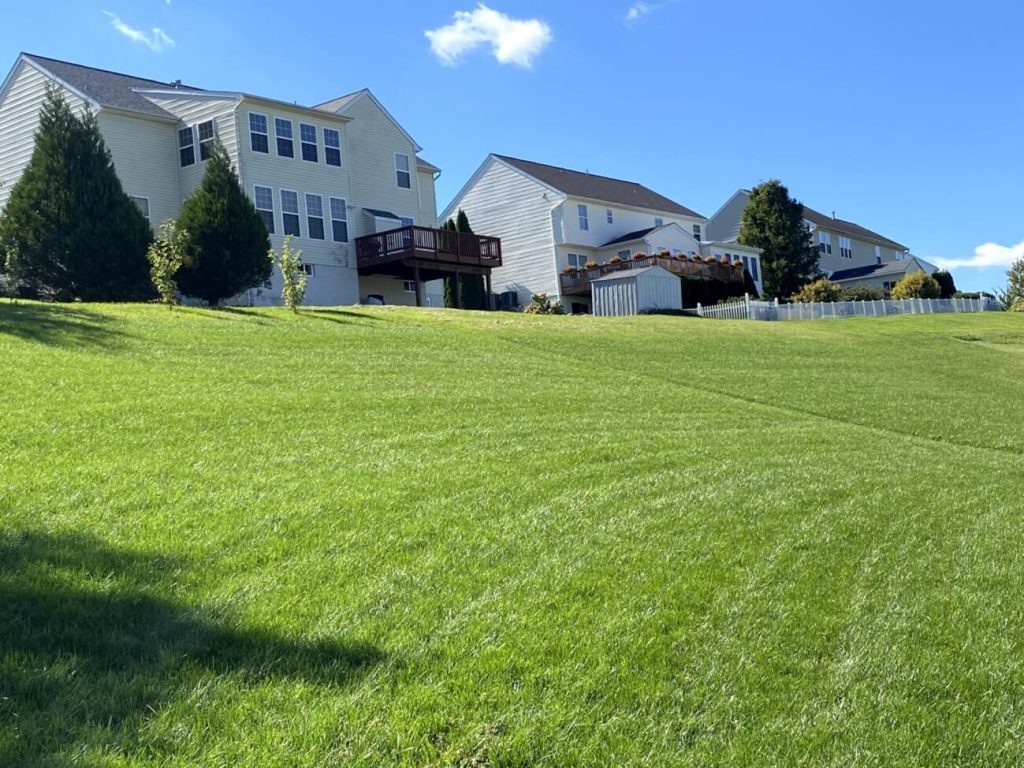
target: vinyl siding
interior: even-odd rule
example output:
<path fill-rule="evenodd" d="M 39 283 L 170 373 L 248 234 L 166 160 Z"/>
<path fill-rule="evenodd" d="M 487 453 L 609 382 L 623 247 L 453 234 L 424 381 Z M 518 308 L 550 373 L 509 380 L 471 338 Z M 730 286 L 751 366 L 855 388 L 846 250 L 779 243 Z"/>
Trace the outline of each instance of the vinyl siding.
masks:
<path fill-rule="evenodd" d="M 46 88 L 49 78 L 29 63 L 22 60 L 16 66 L 11 75 L 7 90 L 0 102 L 0 139 L 2 146 L 0 153 L 0 211 L 5 207 L 12 188 L 19 179 L 33 152 L 35 135 L 39 125 L 39 113 L 45 100 Z M 63 94 L 73 110 L 79 113 L 87 108 L 85 101 L 62 88 Z"/>
<path fill-rule="evenodd" d="M 707 222 L 704 240 L 727 242 L 738 239 L 742 220 L 742 214 L 749 200 L 749 196 L 744 192 L 737 194 L 719 211 Z"/>
<path fill-rule="evenodd" d="M 692 234 L 694 223 L 702 226 L 702 232 L 707 220 L 699 218 L 680 216 L 676 214 L 646 209 L 637 209 L 577 198 L 568 198 L 563 206 L 563 229 L 562 234 L 565 243 L 595 248 L 600 247 L 612 240 L 632 232 L 654 227 L 656 218 L 661 218 L 663 224 L 677 223 L 687 234 Z M 588 213 L 588 230 L 581 230 L 578 205 L 586 205 Z M 612 224 L 607 222 L 607 210 L 612 210 L 613 218 Z"/>
<path fill-rule="evenodd" d="M 558 295 L 559 289 L 556 261 L 553 216 L 563 197 L 494 158 L 490 158 L 472 183 L 449 206 L 449 211 L 465 210 L 475 232 L 501 238 L 502 244 L 503 266 L 492 272 L 492 285 L 495 292 L 517 290 L 521 303 L 528 303 L 531 294 L 546 293 L 553 297 Z"/>
<path fill-rule="evenodd" d="M 850 237 L 853 254 L 853 259 L 842 258 L 839 242 L 839 237 L 847 237 L 841 233 L 830 230 L 826 227 L 819 227 L 813 234 L 815 244 L 819 243 L 819 232 L 826 232 L 831 236 L 832 254 L 822 254 L 818 267 L 823 271 L 827 272 L 877 264 L 876 257 L 875 244 Z M 903 253 L 884 246 L 879 246 L 879 250 L 883 263 L 894 261 Z"/>
<path fill-rule="evenodd" d="M 115 168 L 126 194 L 149 199 L 150 223 L 155 228 L 166 219 L 177 217 L 180 213 L 181 199 L 179 181 L 176 164 L 176 128 L 175 124 L 101 109 L 97 116 L 97 121 L 105 141 L 111 152 Z"/>
<path fill-rule="evenodd" d="M 416 171 L 416 148 L 369 97 L 362 97 L 344 112 L 353 121 L 347 125 L 347 154 L 351 159 L 351 192 L 358 209 L 369 208 L 389 211 L 401 217 L 412 217 L 419 225 L 432 226 L 436 223 L 436 210 L 431 214 L 430 199 L 433 193 L 421 199 L 420 186 L 424 181 L 423 175 Z M 405 154 L 410 159 L 411 189 L 400 188 L 396 181 L 395 153 Z M 350 225 L 353 238 L 373 233 L 373 220 L 357 209 Z"/>
<path fill-rule="evenodd" d="M 434 228 L 437 224 L 437 211 L 433 173 L 424 171 L 417 171 L 418 184 L 419 215 L 415 218 L 418 225 Z"/>

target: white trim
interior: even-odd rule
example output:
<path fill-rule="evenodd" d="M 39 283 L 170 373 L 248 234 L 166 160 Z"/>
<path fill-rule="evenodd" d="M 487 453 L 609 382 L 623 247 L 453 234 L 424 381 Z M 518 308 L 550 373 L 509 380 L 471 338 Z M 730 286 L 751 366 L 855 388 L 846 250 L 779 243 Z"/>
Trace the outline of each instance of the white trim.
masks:
<path fill-rule="evenodd" d="M 18 62 L 23 61 L 32 66 L 38 71 L 48 77 L 73 94 L 84 101 L 97 111 L 103 108 L 101 104 L 78 89 L 72 86 L 62 79 L 52 73 L 41 64 L 25 54 L 21 54 L 15 65 L 15 69 Z M 8 80 L 13 74 L 13 69 L 11 73 L 5 81 L 2 88 L 0 88 L 0 99 L 4 95 L 8 84 Z"/>
<path fill-rule="evenodd" d="M 289 118 L 279 117 L 274 114 L 274 129 L 275 149 L 274 156 L 290 159 L 295 159 L 294 121 Z M 290 157 L 279 153 L 277 146 L 277 142 L 279 138 L 285 138 L 291 142 L 292 146 L 292 153 Z M 277 123 L 278 119 L 289 124 L 291 133 L 291 137 L 279 137 L 277 130 Z"/>
<path fill-rule="evenodd" d="M 197 164 L 199 160 L 197 153 L 196 131 L 194 125 L 189 125 L 177 129 L 176 134 L 178 149 L 178 169 L 191 167 Z M 188 148 L 192 148 L 192 162 L 187 164 L 182 164 L 181 151 Z M 181 141 L 182 134 L 187 130 L 191 138 L 190 144 L 182 146 Z"/>
<path fill-rule="evenodd" d="M 329 220 L 331 224 L 331 242 L 340 243 L 346 243 L 350 242 L 351 238 L 348 228 L 348 223 L 347 214 L 348 206 L 346 198 L 336 197 L 328 195 L 328 210 Z M 346 240 L 338 240 L 334 238 L 334 222 L 344 222 L 346 229 Z M 335 200 L 340 202 L 344 218 L 338 219 L 334 218 L 334 209 L 332 204 Z"/>
<path fill-rule="evenodd" d="M 396 188 L 401 189 L 412 189 L 412 182 L 413 174 L 411 156 L 407 154 L 399 152 L 394 152 L 394 163 Z M 398 182 L 398 173 L 406 173 L 409 178 L 409 183 L 408 187 L 403 186 Z M 403 156 L 406 160 L 407 167 L 404 171 L 398 167 L 398 158 Z"/>
<path fill-rule="evenodd" d="M 324 206 L 324 196 L 319 193 L 312 193 L 306 192 L 303 196 L 306 211 L 307 225 L 307 239 L 327 242 L 326 220 Z M 319 201 L 320 215 L 316 216 L 312 215 L 308 204 L 311 198 L 315 198 Z M 320 229 L 324 237 L 315 237 L 312 235 L 313 229 L 311 223 L 311 219 L 319 219 L 320 223 Z"/>
<path fill-rule="evenodd" d="M 331 167 L 336 167 L 340 168 L 344 166 L 344 156 L 342 150 L 342 145 L 341 130 L 338 128 L 320 126 L 320 133 L 323 141 L 324 155 L 324 165 Z M 327 161 L 328 154 L 327 133 L 329 130 L 337 135 L 338 142 L 337 147 L 330 147 L 330 149 L 336 149 L 339 156 L 339 162 L 337 166 Z"/>
<path fill-rule="evenodd" d="M 150 218 L 151 214 L 150 200 L 149 196 L 141 195 L 137 195 L 130 193 L 126 193 L 133 202 L 133 203 L 137 200 L 144 200 L 146 203 L 146 211 L 144 215 L 147 221 L 148 222 L 152 223 Z"/>
<path fill-rule="evenodd" d="M 217 140 L 217 128 L 216 117 L 211 117 L 210 119 L 201 121 L 195 124 L 195 135 L 197 151 L 197 159 L 200 164 L 210 159 Z M 211 145 L 207 158 L 202 158 L 202 146 L 203 142 L 200 129 L 202 125 L 207 124 L 208 122 L 211 127 L 211 137 L 206 141 Z"/>
<path fill-rule="evenodd" d="M 296 213 L 287 212 L 287 215 L 296 215 L 299 221 L 299 232 L 294 237 L 302 238 L 302 231 L 301 220 L 303 215 L 302 210 L 302 195 L 298 191 L 284 188 L 279 188 L 278 195 L 281 204 L 282 216 L 282 236 L 288 235 L 287 229 L 284 218 L 286 213 L 283 196 L 286 192 L 296 195 Z"/>
<path fill-rule="evenodd" d="M 270 118 L 268 114 L 256 112 L 250 110 L 246 112 L 247 118 L 246 123 L 247 127 L 247 131 L 250 135 L 249 139 L 249 151 L 258 154 L 270 154 Z M 252 141 L 253 134 L 262 135 L 266 136 L 267 142 L 267 152 L 265 153 L 254 149 Z M 253 115 L 262 116 L 266 123 L 266 131 L 263 135 L 253 130 L 251 119 Z"/>
<path fill-rule="evenodd" d="M 253 184 L 253 199 L 254 207 L 256 207 L 257 211 L 268 212 L 269 210 L 274 225 L 272 234 L 276 234 L 276 213 L 274 205 L 275 201 L 274 189 L 272 186 L 260 184 Z M 270 209 L 260 208 L 257 202 L 256 188 L 258 188 L 270 191 L 271 207 Z"/>
<path fill-rule="evenodd" d="M 300 148 L 299 159 L 305 162 L 312 162 L 318 165 L 320 164 L 319 139 L 319 132 L 317 124 L 299 121 L 299 140 Z M 313 132 L 313 140 L 312 144 L 316 155 L 316 160 L 308 160 L 304 155 L 304 146 L 311 143 L 302 138 L 302 127 L 312 128 Z"/>
<path fill-rule="evenodd" d="M 352 122 L 351 118 L 327 111 L 303 106 L 295 103 L 242 92 L 228 91 L 197 91 L 188 89 L 132 88 L 134 92 L 144 95 L 151 94 L 164 97 L 181 97 L 201 99 L 237 100 L 238 104 L 247 103 L 256 103 L 257 107 L 272 110 L 286 109 L 298 111 L 312 117 L 317 116 L 336 119 L 344 123 Z"/>

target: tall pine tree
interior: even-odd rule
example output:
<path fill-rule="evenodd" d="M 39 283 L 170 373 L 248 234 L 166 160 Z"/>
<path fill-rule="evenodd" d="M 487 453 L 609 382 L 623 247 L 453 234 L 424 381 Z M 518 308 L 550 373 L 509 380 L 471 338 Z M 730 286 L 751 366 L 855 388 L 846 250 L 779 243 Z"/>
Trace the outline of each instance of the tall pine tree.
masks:
<path fill-rule="evenodd" d="M 52 87 L 47 92 L 31 159 L 12 190 L 0 226 L 0 250 L 6 254 L 6 271 L 11 279 L 39 289 L 86 301 L 111 301 L 147 298 L 153 295 L 146 252 L 152 238 L 151 228 L 137 206 L 125 194 L 93 114 L 87 110 L 81 118 L 72 111 L 59 89 Z"/>
<path fill-rule="evenodd" d="M 472 310 L 482 310 L 486 308 L 486 293 L 484 277 L 478 274 L 464 274 L 462 278 L 462 300 L 464 308 Z M 473 234 L 467 214 L 460 207 L 455 222 L 455 230 L 461 233 Z"/>
<path fill-rule="evenodd" d="M 761 259 L 763 285 L 766 296 L 783 298 L 792 295 L 817 274 L 819 254 L 813 245 L 811 235 L 803 224 L 803 205 L 790 197 L 788 190 L 779 180 L 771 180 L 754 187 L 743 213 L 739 239 L 740 244 L 761 248 L 763 252 Z"/>
<path fill-rule="evenodd" d="M 243 192 L 226 151 L 218 145 L 212 152 L 200 188 L 185 202 L 177 225 L 187 232 L 183 246 L 185 262 L 177 276 L 178 288 L 186 295 L 202 299 L 211 306 L 271 279 L 272 264 L 266 256 L 271 247 L 267 230 L 253 203 Z"/>
<path fill-rule="evenodd" d="M 1016 260 L 1011 266 L 1007 273 L 1008 284 L 1006 291 L 1006 303 L 1008 307 L 1017 311 L 1024 311 L 1024 256 Z"/>

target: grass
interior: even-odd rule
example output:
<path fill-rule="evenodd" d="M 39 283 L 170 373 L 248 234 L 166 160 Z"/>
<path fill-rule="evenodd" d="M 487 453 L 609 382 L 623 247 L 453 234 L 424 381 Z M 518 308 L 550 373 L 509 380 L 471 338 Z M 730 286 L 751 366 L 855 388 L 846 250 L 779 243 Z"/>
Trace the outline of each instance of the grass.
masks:
<path fill-rule="evenodd" d="M 1024 763 L 1024 432 L 1024 316 L 932 316 L 763 324 L 653 317 L 611 320 L 402 310 L 216 311 L 129 306 L 68 307 L 0 304 L 3 409 L 0 425 L 0 766 L 192 766 L 1019 765 Z"/>

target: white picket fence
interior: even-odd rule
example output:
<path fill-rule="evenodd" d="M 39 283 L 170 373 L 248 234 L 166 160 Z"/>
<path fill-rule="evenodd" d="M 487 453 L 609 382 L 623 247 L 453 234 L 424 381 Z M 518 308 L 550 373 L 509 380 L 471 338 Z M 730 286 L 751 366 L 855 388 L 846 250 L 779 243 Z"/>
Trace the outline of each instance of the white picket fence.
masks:
<path fill-rule="evenodd" d="M 986 297 L 975 299 L 960 298 L 940 299 L 929 299 L 877 300 L 781 304 L 777 301 L 751 300 L 748 294 L 744 299 L 708 307 L 698 304 L 696 314 L 701 317 L 716 319 L 733 319 L 766 321 L 785 320 L 806 320 L 849 317 L 944 313 L 972 313 L 1002 310 L 998 300 Z"/>

